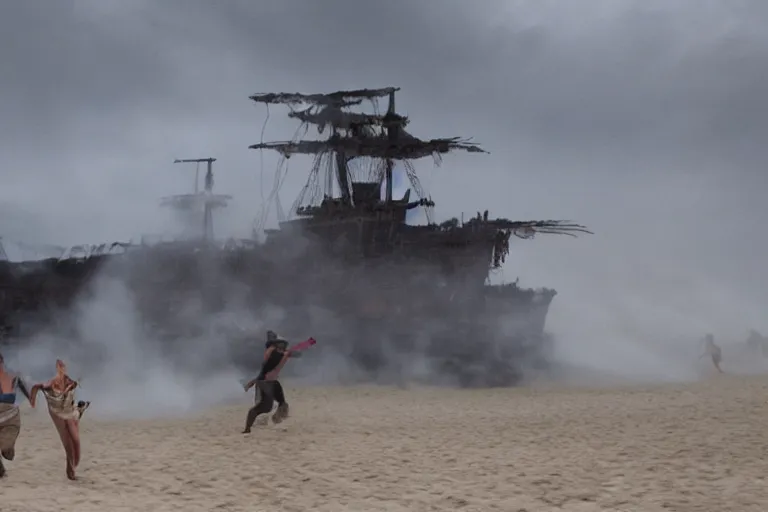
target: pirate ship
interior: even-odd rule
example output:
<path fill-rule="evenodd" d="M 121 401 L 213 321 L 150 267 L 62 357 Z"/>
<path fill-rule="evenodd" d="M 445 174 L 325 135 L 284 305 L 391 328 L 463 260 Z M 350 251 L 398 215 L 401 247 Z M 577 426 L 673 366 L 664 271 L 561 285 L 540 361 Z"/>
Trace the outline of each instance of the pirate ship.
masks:
<path fill-rule="evenodd" d="M 192 295 L 202 299 L 203 313 L 225 310 L 231 289 L 220 282 L 236 282 L 254 315 L 269 308 L 285 312 L 272 326 L 285 332 L 311 332 L 326 349 L 341 353 L 368 377 L 394 373 L 415 358 L 428 360 L 434 374 L 456 377 L 463 384 L 510 384 L 545 348 L 544 322 L 555 291 L 523 289 L 514 284 L 489 285 L 489 272 L 503 264 L 512 238 L 530 239 L 537 233 L 572 235 L 588 232 L 584 226 L 564 221 L 515 221 L 489 218 L 488 210 L 464 222 L 456 217 L 440 223 L 433 222 L 435 202 L 422 190 L 413 161 L 432 156 L 438 164 L 443 156 L 454 151 L 485 154 L 478 144 L 460 137 L 423 140 L 406 131 L 410 119 L 395 110 L 396 87 L 317 94 L 281 93 L 256 94 L 249 98 L 259 104 L 286 106 L 304 137 L 313 126 L 321 137 L 256 143 L 250 149 L 278 151 L 280 158 L 273 189 L 263 211 L 277 206 L 279 226 L 268 230 L 263 213 L 256 230 L 265 234 L 264 240 L 217 245 L 213 237 L 212 210 L 226 205 L 229 196 L 213 195 L 212 158 L 191 161 L 208 165 L 205 191 L 166 199 L 164 203 L 182 212 L 204 212 L 201 234 L 192 241 L 137 247 L 119 246 L 121 255 L 106 255 L 104 246 L 73 263 L 73 257 L 50 258 L 37 264 L 0 263 L 0 316 L 9 320 L 24 310 L 62 310 L 86 291 L 88 281 L 103 270 L 105 261 L 121 260 L 118 273 L 139 297 L 146 324 L 180 339 L 189 321 L 179 321 L 179 303 Z M 279 206 L 279 184 L 283 181 L 289 158 L 302 155 L 311 158 L 308 180 L 287 216 Z M 395 172 L 405 173 L 411 186 L 399 198 L 394 196 Z M 234 359 L 247 365 L 253 353 L 246 344 L 232 349 Z M 423 208 L 427 222 L 419 226 L 407 223 L 408 211 Z M 387 109 L 381 111 L 378 101 L 388 99 Z"/>
<path fill-rule="evenodd" d="M 489 218 L 488 210 L 465 222 L 454 218 L 438 224 L 433 221 L 435 203 L 425 194 L 412 161 L 432 155 L 438 165 L 443 155 L 456 151 L 486 153 L 478 144 L 458 137 L 423 140 L 406 131 L 410 119 L 396 111 L 396 87 L 335 92 L 330 94 L 272 93 L 251 95 L 253 102 L 288 106 L 288 116 L 301 124 L 296 132 L 305 136 L 313 126 L 322 138 L 257 143 L 251 149 L 277 151 L 281 156 L 276 183 L 287 159 L 301 154 L 312 158 L 307 183 L 292 207 L 290 218 L 282 218 L 277 229 L 267 231 L 265 251 L 292 260 L 291 275 L 271 273 L 276 288 L 292 279 L 302 282 L 302 291 L 291 299 L 296 308 L 306 310 L 314 304 L 331 304 L 347 330 L 353 332 L 345 349 L 358 363 L 374 373 L 393 354 L 424 354 L 437 366 L 459 376 L 464 383 L 478 379 L 504 384 L 514 380 L 524 359 L 542 352 L 545 318 L 555 291 L 520 289 L 516 283 L 493 286 L 488 283 L 489 271 L 503 265 L 512 237 L 531 238 L 537 233 L 574 235 L 588 232 L 583 226 L 565 221 L 515 221 Z M 394 197 L 395 170 L 405 173 L 411 186 L 399 197 Z M 406 222 L 407 211 L 423 207 L 428 223 L 414 226 Z M 387 109 L 379 109 L 379 100 L 388 99 Z M 296 240 L 303 240 L 305 249 L 298 248 Z M 361 111 L 363 104 L 372 108 Z"/>

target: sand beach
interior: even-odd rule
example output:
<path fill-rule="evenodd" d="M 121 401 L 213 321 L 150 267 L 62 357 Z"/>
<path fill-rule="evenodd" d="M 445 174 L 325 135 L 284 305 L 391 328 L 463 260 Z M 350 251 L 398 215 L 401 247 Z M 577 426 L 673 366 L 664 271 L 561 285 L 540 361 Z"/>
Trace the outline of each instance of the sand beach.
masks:
<path fill-rule="evenodd" d="M 427 388 L 340 387 L 302 388 L 285 381 L 293 416 L 280 425 L 259 426 L 249 436 L 239 434 L 251 396 L 243 397 L 242 404 L 209 409 L 187 418 L 109 421 L 99 419 L 97 403 L 82 422 L 83 461 L 79 470 L 80 482 L 69 482 L 64 475 L 64 454 L 45 408 L 23 410 L 23 429 L 17 445 L 17 457 L 0 489 L 0 511 L 5 512 L 67 511 L 327 511 L 556 511 L 589 512 L 597 511 L 762 512 L 768 509 L 768 377 L 712 376 L 698 383 L 650 386 L 581 387 L 539 386 L 524 389 L 462 390 Z"/>

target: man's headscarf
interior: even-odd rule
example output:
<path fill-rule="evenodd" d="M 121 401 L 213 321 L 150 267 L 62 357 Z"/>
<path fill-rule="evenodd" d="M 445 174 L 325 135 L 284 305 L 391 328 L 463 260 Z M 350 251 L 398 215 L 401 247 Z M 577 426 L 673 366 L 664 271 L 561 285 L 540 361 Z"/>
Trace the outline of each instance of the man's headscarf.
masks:
<path fill-rule="evenodd" d="M 267 340 L 265 345 L 267 349 L 272 346 L 278 346 L 282 345 L 284 349 L 288 344 L 286 340 L 277 335 L 274 331 L 268 329 L 267 334 Z"/>

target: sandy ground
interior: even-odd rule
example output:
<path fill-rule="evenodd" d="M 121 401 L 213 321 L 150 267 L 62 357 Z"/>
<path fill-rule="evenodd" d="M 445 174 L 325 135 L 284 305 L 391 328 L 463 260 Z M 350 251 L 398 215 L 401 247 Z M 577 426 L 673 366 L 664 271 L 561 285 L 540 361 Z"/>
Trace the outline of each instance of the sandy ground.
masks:
<path fill-rule="evenodd" d="M 0 489 L 1 512 L 138 510 L 145 511 L 416 511 L 642 511 L 765 512 L 768 508 L 768 377 L 713 376 L 697 384 L 605 389 L 544 388 L 463 392 L 444 389 L 329 388 L 287 389 L 293 416 L 281 425 L 258 426 L 249 437 L 239 434 L 249 400 L 238 406 L 205 411 L 193 418 L 122 422 L 99 422 L 96 403 L 82 424 L 84 458 L 80 470 L 81 481 L 73 483 L 65 479 L 63 451 L 45 410 L 24 411 L 24 428 L 17 447 L 18 455 Z"/>

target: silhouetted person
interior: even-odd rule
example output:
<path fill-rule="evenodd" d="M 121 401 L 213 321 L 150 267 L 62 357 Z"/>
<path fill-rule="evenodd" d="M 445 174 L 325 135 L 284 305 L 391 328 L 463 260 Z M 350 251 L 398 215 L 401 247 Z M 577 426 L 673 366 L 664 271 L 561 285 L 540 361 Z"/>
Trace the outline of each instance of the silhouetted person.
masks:
<path fill-rule="evenodd" d="M 722 360 L 722 352 L 720 347 L 715 343 L 713 334 L 707 334 L 704 339 L 705 351 L 700 357 L 700 359 L 708 355 L 710 356 L 713 363 L 716 368 L 720 373 L 724 373 L 720 367 L 720 363 Z"/>
<path fill-rule="evenodd" d="M 756 354 L 761 354 L 764 356 L 768 356 L 768 340 L 762 336 L 759 332 L 753 329 L 751 330 L 747 339 L 746 344 L 749 349 Z"/>

